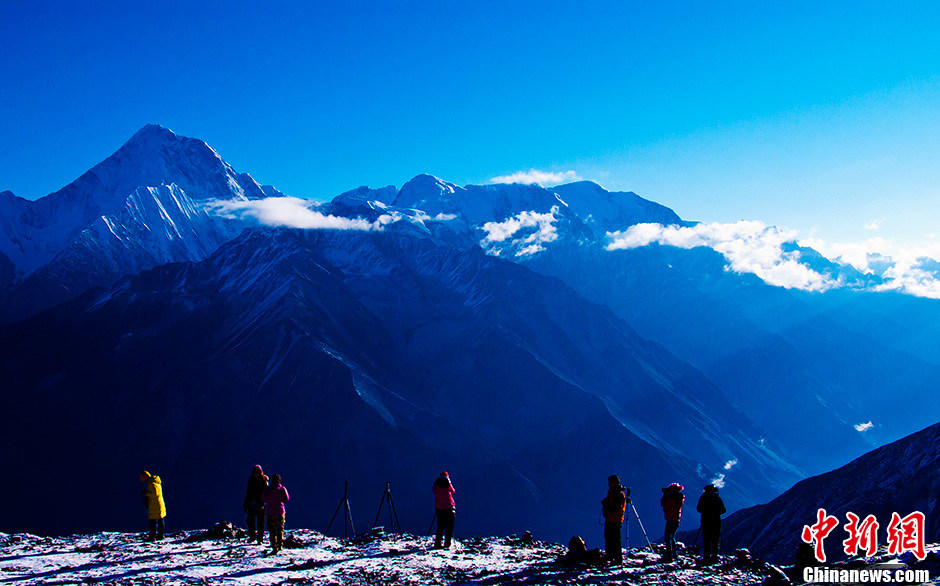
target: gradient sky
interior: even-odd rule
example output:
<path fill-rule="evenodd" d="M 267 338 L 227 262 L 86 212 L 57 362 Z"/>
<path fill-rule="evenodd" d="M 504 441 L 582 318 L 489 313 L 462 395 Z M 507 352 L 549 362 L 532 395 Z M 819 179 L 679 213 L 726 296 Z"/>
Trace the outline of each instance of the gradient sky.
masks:
<path fill-rule="evenodd" d="M 57 2 L 0 0 L 0 188 L 33 200 L 65 185 L 115 150 L 147 122 L 207 141 L 235 168 L 295 196 L 324 199 L 360 185 L 401 185 L 416 173 L 430 173 L 459 184 L 485 183 L 495 176 L 535 170 L 595 180 L 611 190 L 631 190 L 673 208 L 685 219 L 713 222 L 756 220 L 830 242 L 857 242 L 875 237 L 940 247 L 940 2 L 505 2 Z"/>

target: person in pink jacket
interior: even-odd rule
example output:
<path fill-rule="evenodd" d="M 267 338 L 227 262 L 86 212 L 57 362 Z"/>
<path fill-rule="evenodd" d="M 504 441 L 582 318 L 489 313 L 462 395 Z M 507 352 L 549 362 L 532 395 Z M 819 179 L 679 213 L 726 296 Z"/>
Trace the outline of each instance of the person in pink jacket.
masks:
<path fill-rule="evenodd" d="M 435 496 L 435 505 L 437 520 L 437 530 L 434 549 L 449 548 L 452 540 L 455 520 L 455 502 L 453 496 L 455 490 L 446 471 L 443 471 L 433 484 L 432 489 Z"/>
<path fill-rule="evenodd" d="M 279 474 L 274 474 L 270 479 L 270 484 L 262 491 L 262 500 L 265 505 L 265 511 L 267 518 L 267 523 L 273 555 L 277 553 L 282 549 L 286 512 L 285 503 L 289 502 L 289 494 L 287 490 L 281 483 L 281 478 Z"/>

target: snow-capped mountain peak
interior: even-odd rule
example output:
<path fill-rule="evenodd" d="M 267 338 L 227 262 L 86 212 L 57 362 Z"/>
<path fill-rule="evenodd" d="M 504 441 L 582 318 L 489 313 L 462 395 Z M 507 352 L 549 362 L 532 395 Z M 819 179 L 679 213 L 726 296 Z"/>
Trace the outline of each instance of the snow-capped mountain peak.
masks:
<path fill-rule="evenodd" d="M 412 209 L 420 209 L 430 213 L 454 213 L 458 211 L 454 195 L 463 188 L 428 174 L 421 174 L 408 181 L 401 189 L 393 202 L 394 206 Z"/>
<path fill-rule="evenodd" d="M 80 236 L 83 231 L 104 216 L 120 215 L 129 196 L 141 188 L 175 185 L 193 200 L 226 199 L 248 200 L 266 196 L 261 186 L 246 174 L 239 174 L 203 141 L 178 135 L 166 128 L 155 124 L 147 124 L 136 133 L 112 155 L 60 190 L 35 201 L 23 200 L 12 195 L 0 197 L 3 219 L 0 229 L 0 252 L 9 259 L 19 280 L 47 264 Z"/>

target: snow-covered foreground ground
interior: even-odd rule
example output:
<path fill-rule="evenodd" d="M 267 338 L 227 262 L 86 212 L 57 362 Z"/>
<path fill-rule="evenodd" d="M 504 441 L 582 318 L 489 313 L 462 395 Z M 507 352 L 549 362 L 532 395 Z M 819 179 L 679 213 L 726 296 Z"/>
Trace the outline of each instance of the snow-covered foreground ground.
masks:
<path fill-rule="evenodd" d="M 786 584 L 775 577 L 775 569 L 759 561 L 725 557 L 717 565 L 698 567 L 690 556 L 670 565 L 660 563 L 658 554 L 632 549 L 623 567 L 561 565 L 554 563 L 566 551 L 562 545 L 535 542 L 527 545 L 514 538 L 472 538 L 459 541 L 448 551 L 429 550 L 430 539 L 407 535 L 355 540 L 340 540 L 307 530 L 288 531 L 290 539 L 279 555 L 265 555 L 271 549 L 239 539 L 198 539 L 200 532 L 181 532 L 155 544 L 142 541 L 141 534 L 107 533 L 59 538 L 0 534 L 0 584 L 132 584 L 145 585 L 194 584 L 260 585 L 267 584 L 379 585 L 392 584 L 624 584 L 714 585 Z M 937 584 L 936 568 L 930 574 Z"/>

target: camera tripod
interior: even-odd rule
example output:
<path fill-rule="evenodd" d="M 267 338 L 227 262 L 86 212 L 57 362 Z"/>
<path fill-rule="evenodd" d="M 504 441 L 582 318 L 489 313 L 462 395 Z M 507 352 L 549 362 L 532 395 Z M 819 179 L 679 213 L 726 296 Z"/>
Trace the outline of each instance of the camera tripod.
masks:
<path fill-rule="evenodd" d="M 351 525 L 353 535 L 357 535 L 356 534 L 347 493 L 348 493 L 348 480 L 344 484 L 344 494 L 332 518 L 324 535 L 328 534 L 329 531 L 337 514 L 339 513 L 340 509 L 345 507 L 344 520 L 344 538 L 348 538 L 348 530 Z"/>
<path fill-rule="evenodd" d="M 395 508 L 390 489 L 390 482 L 386 482 L 385 488 L 375 520 L 373 524 L 373 528 L 376 527 L 383 508 L 387 499 L 389 515 L 389 525 L 392 531 L 395 531 L 395 526 L 397 523 L 399 536 L 402 532 Z"/>
<path fill-rule="evenodd" d="M 630 497 L 631 492 L 631 488 L 626 488 L 625 492 L 626 502 L 632 512 L 642 531 L 651 552 L 654 551 L 651 543 L 636 509 Z M 630 544 L 630 526 L 629 511 L 627 511 L 624 517 L 625 522 L 626 540 L 626 546 L 629 551 Z"/>

